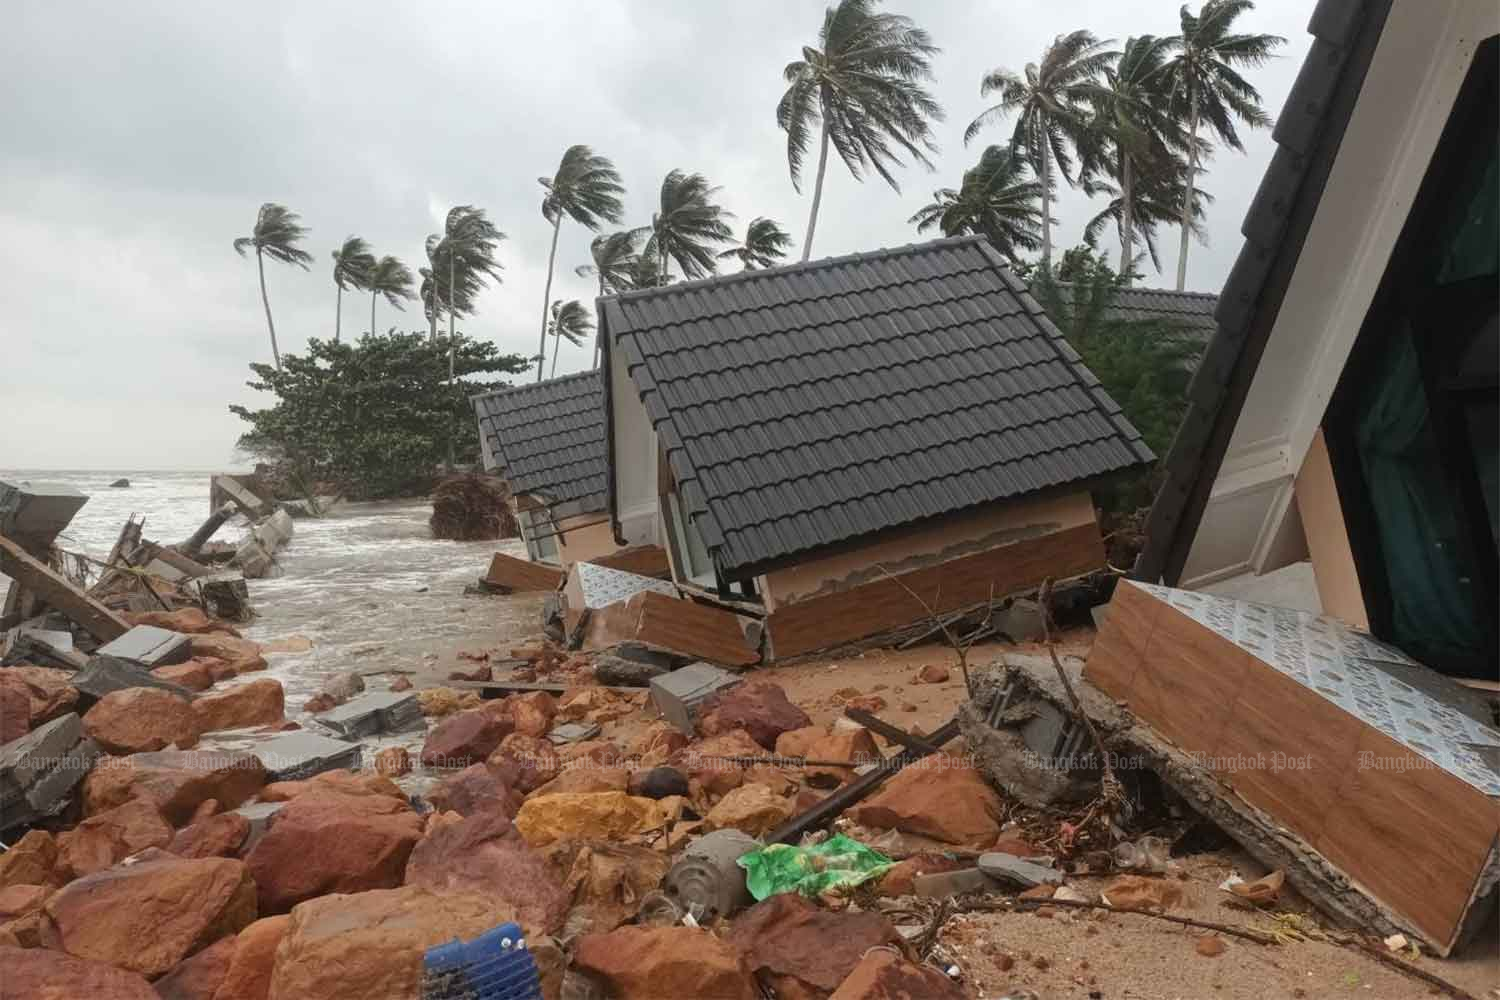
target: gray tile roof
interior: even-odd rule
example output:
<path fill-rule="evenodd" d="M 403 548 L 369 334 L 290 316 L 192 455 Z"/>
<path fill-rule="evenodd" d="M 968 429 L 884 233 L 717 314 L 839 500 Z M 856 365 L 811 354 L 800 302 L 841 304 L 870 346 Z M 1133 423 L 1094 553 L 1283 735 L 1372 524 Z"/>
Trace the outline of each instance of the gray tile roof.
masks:
<path fill-rule="evenodd" d="M 722 575 L 739 580 L 795 555 L 931 517 L 1141 466 L 1154 457 L 1002 258 L 979 237 L 964 237 L 635 292 L 600 300 L 612 364 L 624 364 L 659 435 L 680 492 Z"/>
<path fill-rule="evenodd" d="M 1114 290 L 1110 304 L 1104 311 L 1106 321 L 1138 322 L 1148 320 L 1162 320 L 1177 325 L 1183 334 L 1203 343 L 1207 342 L 1218 329 L 1214 314 L 1218 301 L 1218 294 L 1159 289 L 1123 287 Z M 1071 302 L 1073 284 L 1060 282 L 1056 286 L 1064 301 Z"/>
<path fill-rule="evenodd" d="M 607 507 L 607 470 L 603 404 L 600 374 L 595 370 L 532 384 L 516 386 L 473 397 L 486 468 L 508 479 L 513 494 L 527 493 L 550 499 L 554 516 L 601 512 Z"/>

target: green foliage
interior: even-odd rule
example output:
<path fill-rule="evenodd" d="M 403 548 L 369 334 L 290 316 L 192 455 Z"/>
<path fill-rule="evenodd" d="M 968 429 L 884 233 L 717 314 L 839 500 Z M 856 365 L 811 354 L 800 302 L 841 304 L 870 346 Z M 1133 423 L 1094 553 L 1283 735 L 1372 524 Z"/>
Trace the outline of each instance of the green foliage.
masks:
<path fill-rule="evenodd" d="M 738 259 L 745 271 L 777 266 L 785 257 L 793 242 L 791 237 L 773 219 L 757 217 L 748 225 L 744 242 L 718 254 L 719 259 Z"/>
<path fill-rule="evenodd" d="M 1110 308 L 1125 282 L 1093 249 L 1086 246 L 1067 251 L 1050 271 L 1038 270 L 1031 283 L 1032 290 L 1057 326 L 1158 457 L 1166 454 L 1185 410 L 1187 389 L 1201 345 L 1185 327 L 1167 320 L 1124 320 L 1110 316 Z M 1131 509 L 1150 499 L 1148 476 L 1123 485 L 1105 503 L 1112 509 Z"/>
<path fill-rule="evenodd" d="M 452 442 L 457 462 L 477 462 L 480 442 L 468 397 L 506 385 L 497 377 L 526 370 L 527 362 L 517 355 L 501 354 L 495 344 L 458 335 L 453 344 L 455 379 L 448 381 L 448 343 L 432 343 L 420 333 L 397 333 L 341 343 L 310 338 L 305 355 L 286 355 L 281 370 L 262 364 L 249 365 L 256 377 L 250 388 L 276 395 L 276 403 L 265 409 L 229 408 L 252 426 L 238 444 L 249 453 L 282 463 L 309 482 L 331 483 L 351 498 L 375 498 L 406 494 L 424 488 Z"/>
<path fill-rule="evenodd" d="M 711 185 L 702 174 L 689 174 L 675 168 L 664 179 L 660 193 L 660 210 L 652 216 L 651 233 L 643 255 L 656 257 L 663 285 L 669 278 L 670 262 L 676 262 L 686 278 L 702 278 L 716 272 L 715 245 L 733 241 L 733 233 L 727 222 L 734 216 L 715 202 L 721 188 Z"/>
<path fill-rule="evenodd" d="M 921 233 L 937 226 L 945 236 L 981 234 L 1013 264 L 1019 263 L 1019 251 L 1039 249 L 1041 242 L 1041 182 L 1027 177 L 1028 166 L 1023 153 L 1010 146 L 992 145 L 983 152 L 979 164 L 964 172 L 959 189 L 945 188 L 934 191 L 934 200 L 908 219 Z"/>
<path fill-rule="evenodd" d="M 234 250 L 244 258 L 251 249 L 259 256 L 266 256 L 283 263 L 295 264 L 307 270 L 313 259 L 312 255 L 296 246 L 307 234 L 307 228 L 301 225 L 299 215 L 284 206 L 274 203 L 264 203 L 258 211 L 256 223 L 251 236 L 239 238 L 233 241 Z"/>

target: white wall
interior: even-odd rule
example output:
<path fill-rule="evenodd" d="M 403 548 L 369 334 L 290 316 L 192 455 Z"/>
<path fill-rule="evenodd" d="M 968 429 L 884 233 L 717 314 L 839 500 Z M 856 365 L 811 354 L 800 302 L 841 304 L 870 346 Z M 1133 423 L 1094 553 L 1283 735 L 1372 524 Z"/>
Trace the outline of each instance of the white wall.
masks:
<path fill-rule="evenodd" d="M 617 353 L 610 352 L 610 394 L 612 413 L 613 469 L 616 503 L 622 532 L 629 544 L 660 544 L 658 528 L 658 448 L 657 437 L 635 387 Z"/>
<path fill-rule="evenodd" d="M 1211 494 L 1182 576 L 1182 587 L 1201 587 L 1241 575 L 1268 573 L 1300 557 L 1283 543 L 1295 506 L 1292 489 L 1379 283 L 1479 41 L 1500 32 L 1500 4 L 1484 0 L 1397 0 L 1392 8 L 1277 319 Z"/>

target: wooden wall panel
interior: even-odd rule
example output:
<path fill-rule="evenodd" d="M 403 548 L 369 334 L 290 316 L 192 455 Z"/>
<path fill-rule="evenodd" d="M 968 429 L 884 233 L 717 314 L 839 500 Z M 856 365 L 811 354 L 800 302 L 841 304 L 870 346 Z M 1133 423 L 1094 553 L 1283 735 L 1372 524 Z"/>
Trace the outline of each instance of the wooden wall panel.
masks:
<path fill-rule="evenodd" d="M 1163 605 L 1156 617 L 1131 689 L 1133 709 L 1186 751 L 1217 755 L 1221 749 L 1224 722 L 1251 668 L 1250 654 L 1203 627 L 1175 608 Z"/>
<path fill-rule="evenodd" d="M 1096 524 L 1090 523 L 1019 541 L 898 575 L 901 584 L 885 577 L 838 592 L 779 606 L 765 620 L 775 657 L 781 659 L 842 645 L 921 621 L 928 614 L 905 588 L 909 588 L 938 611 L 981 605 L 992 595 L 997 599 L 1038 587 L 1046 577 L 1061 579 L 1089 572 L 1104 566 L 1105 552 Z"/>
<path fill-rule="evenodd" d="M 561 569 L 555 566 L 533 562 L 497 552 L 493 557 L 484 581 L 492 586 L 503 587 L 512 592 L 543 591 L 555 590 L 562 583 L 564 575 Z"/>
<path fill-rule="evenodd" d="M 1134 677 L 1163 604 L 1130 581 L 1119 580 L 1109 606 L 1111 612 L 1097 635 L 1086 664 L 1085 677 L 1117 701 L 1130 702 Z"/>
<path fill-rule="evenodd" d="M 612 553 L 589 560 L 598 565 L 654 578 L 671 579 L 671 570 L 665 550 L 659 545 L 638 545 L 620 549 Z"/>
<path fill-rule="evenodd" d="M 760 662 L 760 652 L 746 635 L 754 630 L 752 621 L 725 610 L 649 591 L 636 594 L 626 600 L 593 610 L 586 628 L 584 648 L 593 650 L 606 648 L 623 641 L 633 641 L 726 667 L 746 667 Z"/>

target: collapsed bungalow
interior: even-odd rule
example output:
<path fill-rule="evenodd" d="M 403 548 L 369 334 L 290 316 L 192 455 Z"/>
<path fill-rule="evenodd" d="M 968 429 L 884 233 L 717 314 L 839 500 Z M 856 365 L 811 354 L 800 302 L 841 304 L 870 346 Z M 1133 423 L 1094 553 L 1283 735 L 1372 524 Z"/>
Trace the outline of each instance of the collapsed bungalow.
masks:
<path fill-rule="evenodd" d="M 600 300 L 607 454 L 607 513 L 617 545 L 659 544 L 666 549 L 675 583 L 692 594 L 758 608 L 765 617 L 766 659 L 784 659 L 893 631 L 942 613 L 979 605 L 1104 566 L 1104 553 L 1089 489 L 1113 477 L 1138 472 L 1155 458 L 1003 259 L 980 237 L 963 237 L 621 294 Z"/>
<path fill-rule="evenodd" d="M 485 470 L 505 479 L 530 560 L 559 567 L 611 553 L 616 550 L 607 515 L 607 479 L 603 400 L 599 372 L 591 371 L 532 384 L 512 387 L 473 397 Z"/>

